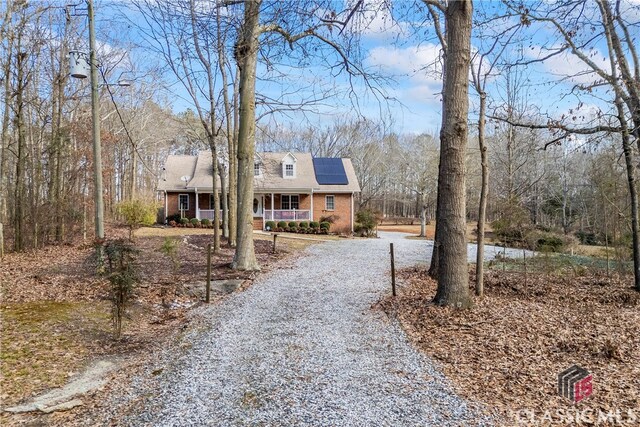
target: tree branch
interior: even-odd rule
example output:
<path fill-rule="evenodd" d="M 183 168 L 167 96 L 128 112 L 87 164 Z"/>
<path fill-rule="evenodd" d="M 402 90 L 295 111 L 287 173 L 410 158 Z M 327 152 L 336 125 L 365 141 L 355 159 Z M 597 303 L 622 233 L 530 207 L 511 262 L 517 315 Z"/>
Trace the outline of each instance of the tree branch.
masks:
<path fill-rule="evenodd" d="M 585 128 L 577 128 L 568 126 L 563 124 L 558 121 L 554 121 L 550 120 L 547 124 L 523 123 L 507 118 L 499 116 L 489 115 L 488 118 L 504 122 L 515 127 L 531 129 L 537 129 L 560 130 L 568 133 L 586 135 L 594 134 L 603 132 L 614 133 L 619 133 L 622 129 L 619 127 L 605 125 L 601 125 Z"/>

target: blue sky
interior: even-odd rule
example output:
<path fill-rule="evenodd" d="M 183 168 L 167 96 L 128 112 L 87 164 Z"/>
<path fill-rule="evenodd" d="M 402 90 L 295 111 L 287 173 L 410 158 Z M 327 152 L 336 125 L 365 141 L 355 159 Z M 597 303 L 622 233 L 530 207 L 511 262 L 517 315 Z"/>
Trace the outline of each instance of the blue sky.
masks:
<path fill-rule="evenodd" d="M 377 13 L 370 13 L 361 18 L 369 24 L 360 34 L 360 46 L 364 67 L 392 78 L 392 82 L 380 87 L 394 101 L 381 103 L 359 78 L 348 82 L 344 73 L 332 78 L 325 67 L 313 63 L 304 68 L 291 67 L 285 62 L 277 71 L 286 75 L 268 83 L 258 82 L 258 91 L 272 98 L 280 97 L 283 92 L 299 91 L 293 98 L 308 97 L 314 91 L 330 90 L 334 95 L 306 114 L 292 113 L 264 118 L 286 125 L 306 123 L 317 125 L 328 125 L 338 118 L 355 116 L 355 104 L 359 114 L 374 120 L 383 119 L 392 125 L 390 130 L 401 133 L 432 133 L 438 129 L 441 118 L 440 90 L 441 82 L 439 61 L 440 47 L 434 35 L 431 22 L 419 14 L 399 16 L 410 2 L 399 1 L 394 3 L 395 11 L 393 16 L 384 8 L 379 6 L 379 0 L 366 0 L 367 9 L 375 9 Z M 576 116 L 576 122 L 590 121 L 597 110 L 606 109 L 611 95 L 601 90 L 579 97 L 566 95 L 574 85 L 593 83 L 594 74 L 584 74 L 558 83 L 558 81 L 585 69 L 580 60 L 571 54 L 561 54 L 541 64 L 533 64 L 522 69 L 527 88 L 526 98 L 529 104 L 551 117 L 558 118 L 564 115 Z M 504 53 L 510 57 L 521 54 L 525 59 L 534 59 L 545 55 L 548 47 L 553 47 L 556 34 L 549 26 L 534 23 L 520 34 L 518 43 L 514 43 Z M 170 96 L 174 111 L 179 112 L 192 106 L 180 85 L 172 85 Z M 504 93 L 504 77 L 497 75 L 490 78 L 488 87 L 492 105 L 496 107 Z M 593 54 L 594 61 L 605 69 L 609 69 L 605 46 L 600 42 L 595 42 Z M 487 31 L 496 34 L 517 22 L 517 17 L 494 22 Z M 625 0 L 631 19 L 640 20 L 640 0 Z M 475 2 L 476 10 L 498 11 L 504 9 L 500 2 Z M 488 42 L 482 42 L 476 29 L 472 43 L 474 51 L 485 49 Z M 470 88 L 472 115 L 477 103 L 474 91 Z M 261 76 L 269 75 L 263 65 L 258 69 Z M 348 97 L 349 92 L 357 94 L 357 103 Z M 167 76 L 169 82 L 174 78 Z"/>

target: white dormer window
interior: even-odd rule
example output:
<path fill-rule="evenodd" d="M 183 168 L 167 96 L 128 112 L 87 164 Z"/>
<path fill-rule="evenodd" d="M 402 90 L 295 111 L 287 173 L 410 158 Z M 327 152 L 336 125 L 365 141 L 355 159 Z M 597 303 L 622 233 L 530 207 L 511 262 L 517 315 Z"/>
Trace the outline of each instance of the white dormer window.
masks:
<path fill-rule="evenodd" d="M 254 165 L 254 176 L 257 177 L 261 175 L 261 171 L 260 164 L 259 162 L 255 162 Z"/>
<path fill-rule="evenodd" d="M 296 177 L 296 164 L 297 160 L 295 156 L 291 153 L 287 153 L 287 154 L 282 160 L 282 177 L 286 179 L 291 179 Z"/>

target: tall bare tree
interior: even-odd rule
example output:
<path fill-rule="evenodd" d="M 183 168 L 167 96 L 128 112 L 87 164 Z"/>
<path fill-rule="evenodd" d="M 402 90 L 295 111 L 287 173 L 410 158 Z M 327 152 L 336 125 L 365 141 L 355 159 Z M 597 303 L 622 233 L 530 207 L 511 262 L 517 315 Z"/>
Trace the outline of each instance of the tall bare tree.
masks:
<path fill-rule="evenodd" d="M 218 162 L 220 121 L 217 115 L 218 103 L 218 92 L 226 93 L 228 89 L 217 87 L 216 82 L 220 65 L 219 39 L 220 31 L 212 31 L 209 27 L 215 25 L 209 10 L 203 11 L 195 0 L 174 0 L 170 2 L 160 3 L 145 0 L 135 2 L 136 9 L 143 15 L 146 25 L 140 29 L 148 48 L 163 58 L 168 68 L 175 76 L 187 92 L 206 135 L 208 146 L 212 153 L 213 165 L 213 176 L 212 189 L 214 197 L 214 251 L 220 250 L 220 195 L 218 187 L 218 177 L 222 171 Z M 221 10 L 212 6 L 211 10 L 218 16 Z"/>
<path fill-rule="evenodd" d="M 353 13 L 363 2 L 358 2 L 353 9 L 337 12 L 333 11 L 333 2 L 311 1 L 304 3 L 296 3 L 291 8 L 283 7 L 282 3 L 257 0 L 248 0 L 244 3 L 244 13 L 237 40 L 234 47 L 234 56 L 239 68 L 239 130 L 237 151 L 238 163 L 238 223 L 236 251 L 232 267 L 242 270 L 254 270 L 259 268 L 254 252 L 252 207 L 253 197 L 253 165 L 255 152 L 256 120 L 256 71 L 259 51 L 263 44 L 261 37 L 273 36 L 284 39 L 292 51 L 296 45 L 306 41 L 317 42 L 319 47 L 329 49 L 337 58 L 338 66 L 351 75 L 368 76 L 350 56 L 349 48 L 331 39 L 332 35 L 340 36 L 343 31 L 333 32 L 334 28 L 345 29 Z M 365 81 L 370 88 L 373 79 L 365 77 Z M 314 50 L 307 48 L 302 49 L 307 56 Z M 316 11 L 328 11 L 324 16 L 317 16 Z M 261 19 L 265 10 L 269 12 L 265 19 Z"/>
<path fill-rule="evenodd" d="M 237 246 L 232 266 L 236 269 L 243 270 L 258 270 L 259 266 L 255 254 L 253 239 L 253 217 L 252 213 L 253 191 L 253 167 L 255 152 L 255 90 L 257 59 L 261 29 L 259 20 L 261 1 L 257 0 L 250 0 L 245 3 L 244 18 L 236 44 L 234 54 L 240 71 L 239 96 L 239 130 L 237 151 L 238 169 L 238 213 Z"/>
<path fill-rule="evenodd" d="M 483 34 L 485 40 L 490 37 L 488 47 L 483 51 L 478 51 L 474 56 L 476 61 L 471 60 L 471 67 L 472 85 L 479 98 L 479 106 L 477 126 L 481 168 L 481 177 L 480 196 L 478 206 L 476 272 L 475 277 L 476 281 L 475 288 L 476 295 L 483 296 L 484 290 L 484 249 L 486 216 L 489 186 L 489 169 L 488 148 L 486 139 L 487 93 L 487 83 L 493 75 L 498 62 L 520 27 L 520 23 L 499 31 L 497 34 Z M 491 16 L 486 25 L 490 27 L 495 17 Z"/>
<path fill-rule="evenodd" d="M 468 134 L 468 75 L 471 57 L 471 36 L 473 9 L 472 0 L 448 2 L 445 10 L 447 51 L 445 58 L 445 70 L 443 100 L 443 125 L 440 137 L 441 141 L 440 162 L 438 177 L 438 203 L 436 225 L 438 244 L 438 288 L 434 300 L 436 304 L 466 309 L 472 305 L 472 300 L 469 294 L 468 281 L 466 227 L 465 159 Z"/>
<path fill-rule="evenodd" d="M 583 0 L 554 7 L 548 4 L 539 4 L 533 8 L 519 2 L 507 2 L 510 9 L 520 15 L 522 21 L 528 24 L 538 23 L 551 26 L 554 35 L 544 47 L 546 54 L 532 60 L 520 61 L 516 65 L 528 65 L 535 62 L 543 62 L 555 57 L 568 54 L 578 59 L 586 70 L 574 70 L 584 76 L 593 76 L 590 83 L 578 83 L 572 86 L 571 91 L 577 91 L 582 97 L 579 105 L 584 105 L 583 99 L 592 96 L 609 98 L 615 111 L 600 111 L 593 122 L 585 125 L 572 124 L 574 113 L 558 118 L 549 119 L 544 124 L 516 121 L 503 116 L 499 118 L 516 126 L 535 129 L 547 128 L 556 131 L 550 144 L 564 140 L 569 134 L 592 135 L 609 132 L 618 134 L 622 142 L 622 149 L 627 165 L 627 177 L 631 205 L 635 288 L 640 291 L 640 233 L 638 217 L 635 160 L 636 155 L 630 149 L 635 139 L 636 146 L 640 150 L 640 62 L 637 51 L 637 41 L 634 37 L 640 24 L 626 19 L 634 11 L 640 10 L 640 6 L 617 0 L 614 7 L 609 0 L 588 1 Z M 600 50 L 596 44 L 601 36 L 606 42 L 606 66 L 594 59 L 594 49 Z M 617 123 L 606 120 L 609 112 Z"/>

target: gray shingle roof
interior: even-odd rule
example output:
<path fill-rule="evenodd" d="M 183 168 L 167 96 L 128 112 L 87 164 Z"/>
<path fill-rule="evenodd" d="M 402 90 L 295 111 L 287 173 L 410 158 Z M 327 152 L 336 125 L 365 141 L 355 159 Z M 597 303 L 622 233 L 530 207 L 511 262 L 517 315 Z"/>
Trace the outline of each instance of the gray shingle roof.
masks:
<path fill-rule="evenodd" d="M 316 180 L 312 157 L 309 153 L 266 152 L 257 154 L 256 158 L 261 164 L 262 174 L 254 180 L 254 192 L 312 191 L 319 192 L 360 192 L 360 187 L 351 160 L 346 158 L 342 159 L 348 181 L 347 185 L 320 185 Z M 163 176 L 158 182 L 158 189 L 170 191 L 196 188 L 200 191 L 212 190 L 212 163 L 211 152 L 201 152 L 198 156 L 178 155 L 172 155 L 168 156 Z M 284 178 L 282 171 L 282 160 L 290 154 L 295 157 L 295 178 Z M 180 178 L 185 175 L 191 177 L 186 186 Z M 218 177 L 218 187 L 220 182 Z"/>

